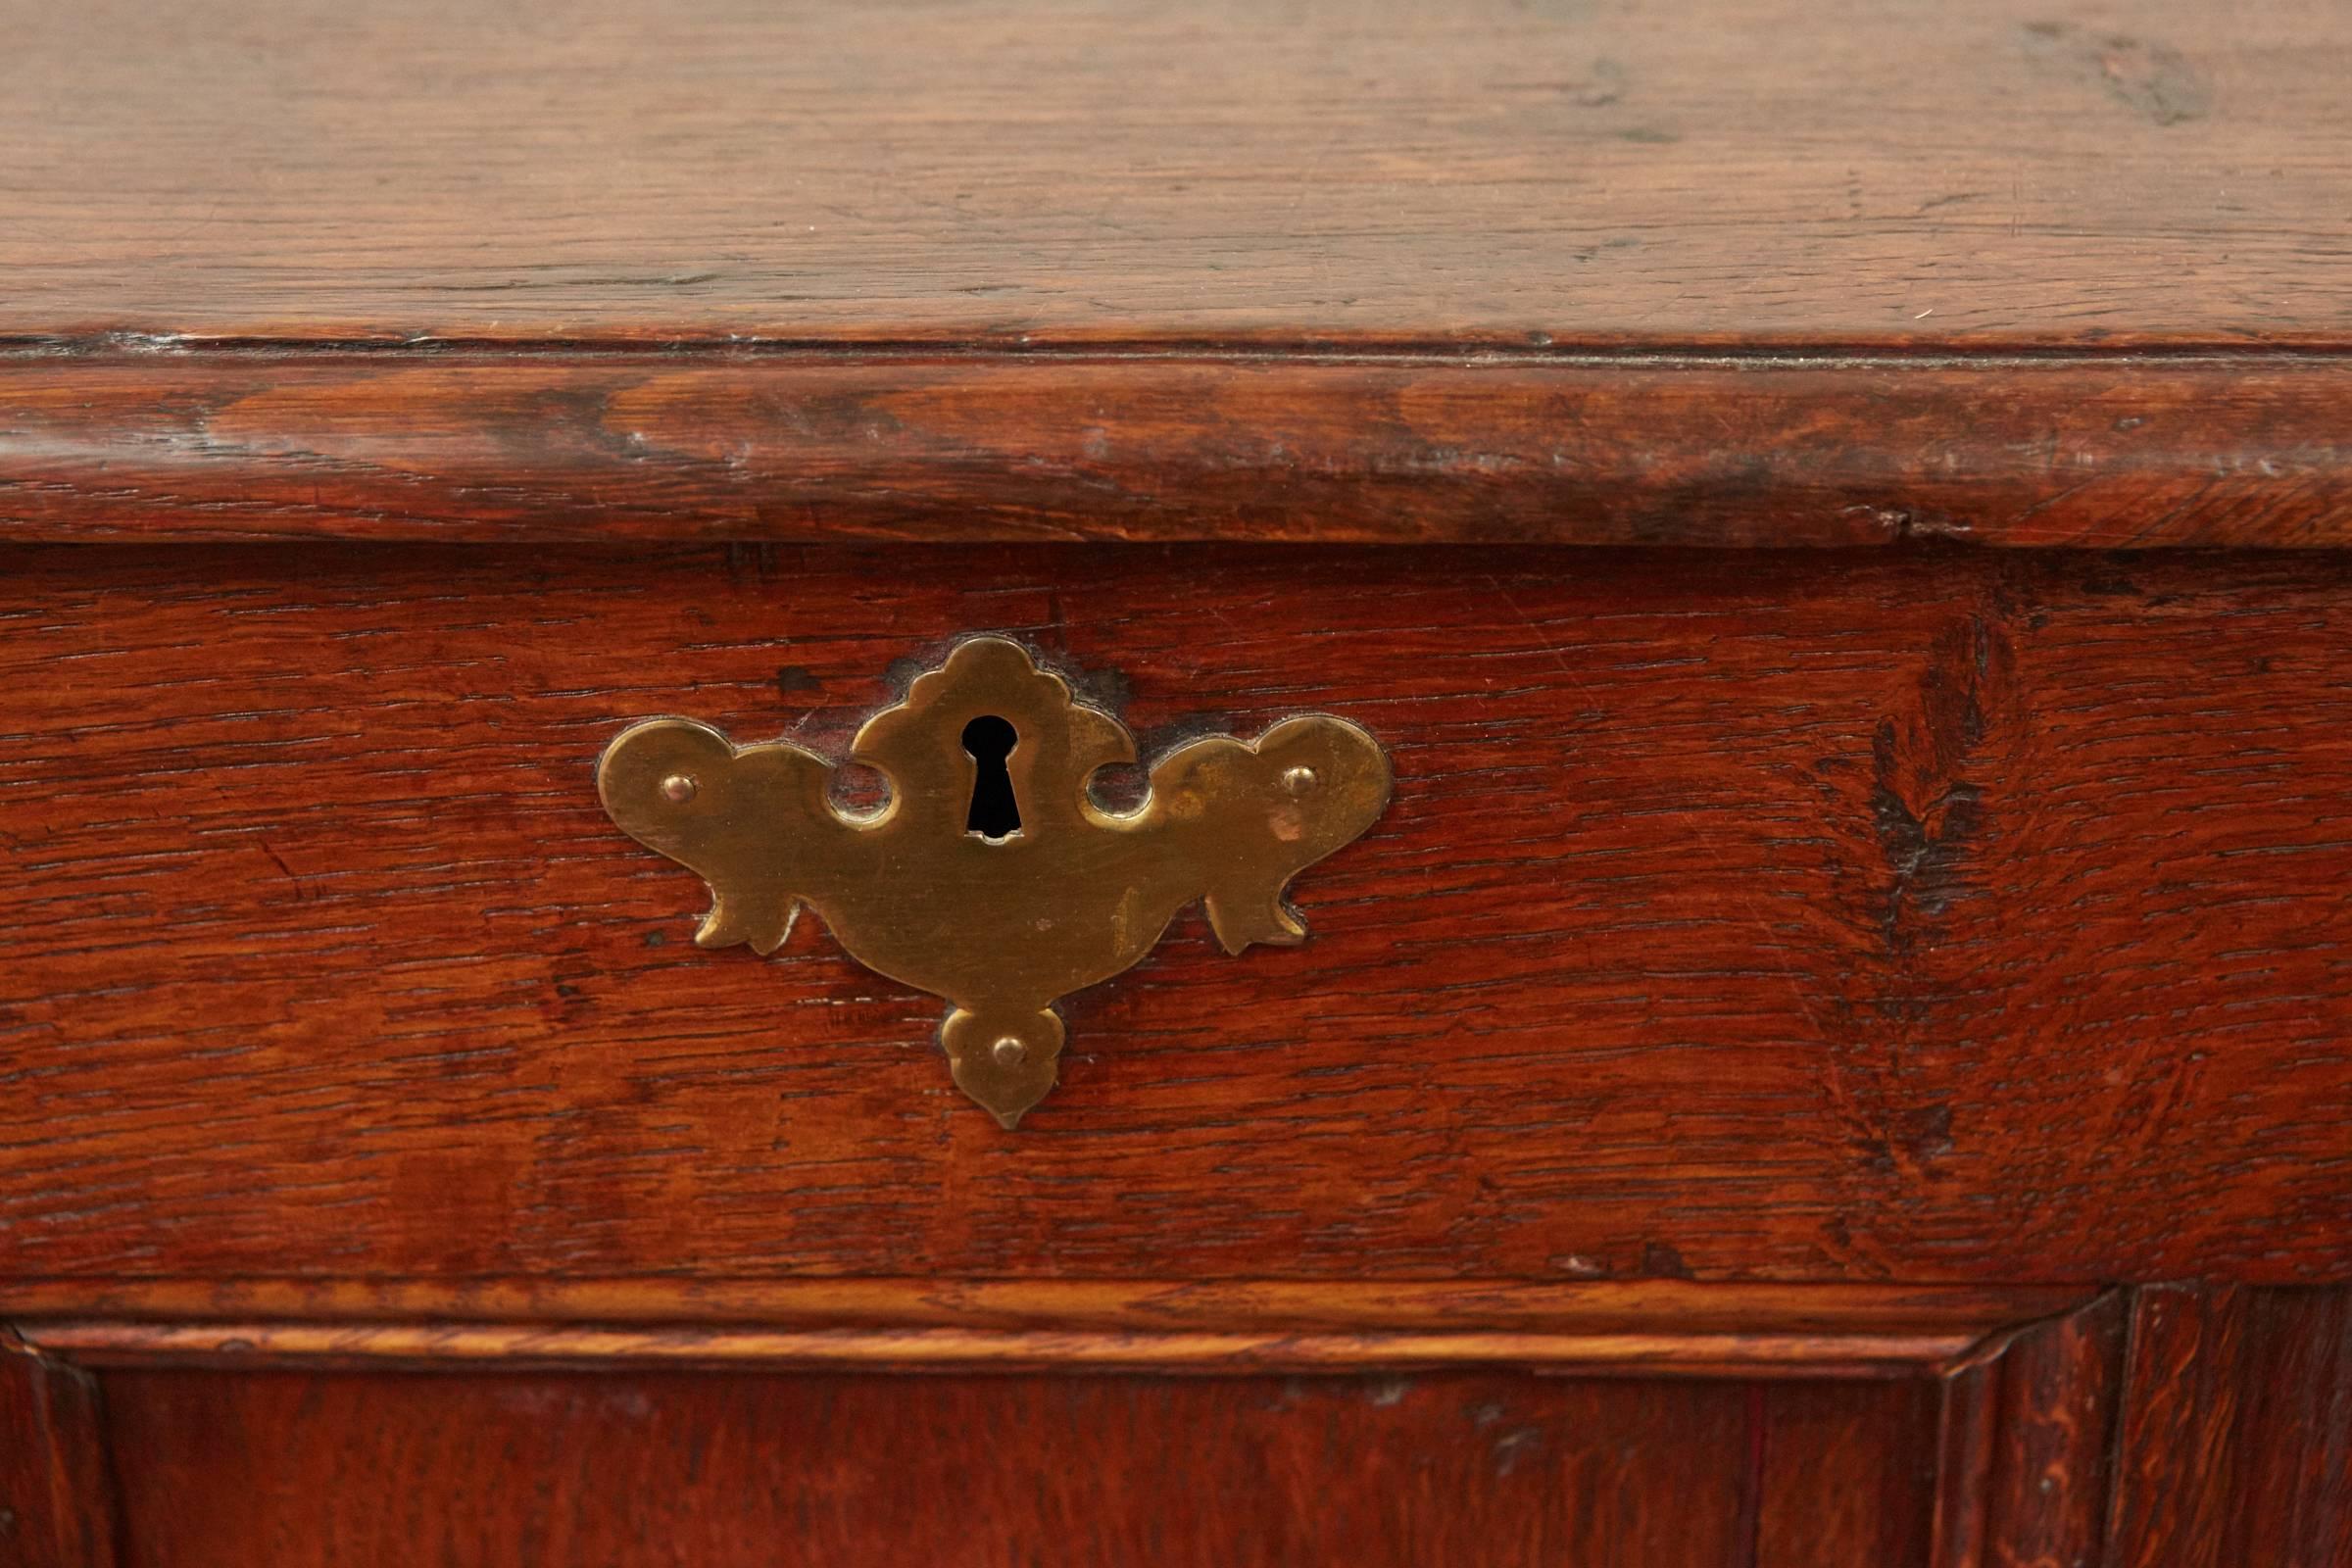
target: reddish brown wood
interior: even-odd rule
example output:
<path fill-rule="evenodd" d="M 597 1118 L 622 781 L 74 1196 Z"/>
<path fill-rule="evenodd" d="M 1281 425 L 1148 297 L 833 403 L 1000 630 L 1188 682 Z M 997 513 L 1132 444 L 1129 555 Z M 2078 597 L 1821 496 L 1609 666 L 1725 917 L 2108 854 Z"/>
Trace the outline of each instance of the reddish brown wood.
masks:
<path fill-rule="evenodd" d="M 604 1328 L 569 1325 L 423 1322 L 361 1324 L 231 1320 L 191 1324 L 130 1320 L 69 1320 L 23 1325 L 35 1344 L 88 1365 L 388 1363 L 417 1368 L 472 1362 L 542 1366 L 774 1364 L 928 1370 L 946 1368 L 1205 1371 L 1413 1367 L 1466 1364 L 1588 1372 L 1877 1379 L 1915 1363 L 1935 1363 L 1965 1348 L 1944 1337 L 1908 1335 L 1788 1336 L 1751 1330 L 1705 1335 L 1663 1325 L 1614 1335 L 1529 1331 L 1277 1334 L 1204 1330 L 1186 1334 L 1041 1328 L 1017 1331 L 952 1328 Z"/>
<path fill-rule="evenodd" d="M 1918 1452 L 1934 1407 L 1918 1381 L 1810 1389 L 1721 1383 L 1617 1383 L 1466 1374 L 1373 1379 L 1236 1380 L 615 1376 L 585 1378 L 118 1372 L 107 1376 L 127 1564 L 186 1568 L 248 1564 L 606 1563 L 895 1565 L 1228 1565 L 1237 1559 L 1290 1563 L 1558 1565 L 1755 1563 L 1760 1568 L 1886 1568 L 1884 1544 L 1915 1540 L 1932 1479 L 1895 1456 Z M 1816 1502 L 1821 1512 L 1810 1536 L 1791 1527 Z M 1768 1525 L 1744 1498 L 1773 1498 Z"/>
<path fill-rule="evenodd" d="M 0 2 L 0 1563 L 172 1562 L 1460 1563 L 2298 1568 L 2352 1559 L 2352 541 L 2351 14 L 2330 3 L 1937 8 L 1882 0 L 1398 4 L 520 5 L 196 0 L 154 14 Z M 1159 744 L 1323 708 L 1371 726 L 1398 764 L 1391 817 L 1299 885 L 1307 948 L 1212 958 L 1189 918 L 1144 967 L 1073 1001 L 1063 1087 L 1014 1139 L 963 1105 L 929 1043 L 937 1007 L 847 963 L 813 920 L 774 962 L 687 949 L 702 889 L 609 827 L 588 768 L 621 722 L 672 710 L 835 752 L 911 666 L 977 629 L 1020 635 Z M 1558 546 L 1814 546 L 1793 555 L 1534 550 Z"/>
<path fill-rule="evenodd" d="M 166 36 L 95 39 L 81 12 L 18 4 L 0 92 L 12 172 L 0 213 L 0 531 L 25 538 L 327 536 L 416 539 L 1248 539 L 1839 546 L 1936 536 L 2024 545 L 2344 546 L 2352 537 L 2352 268 L 2335 191 L 2351 28 L 2318 0 L 2223 22 L 2189 0 L 2142 6 L 2132 32 L 2064 6 L 1919 22 L 1892 0 L 1557 15 L 1511 0 L 1298 16 L 1219 0 L 1150 18 L 1103 4 L 961 6 L 936 28 L 724 0 L 666 7 L 660 26 L 604 0 L 565 13 L 569 93 L 550 93 L 513 24 L 406 0 L 371 8 L 362 40 L 287 5 L 197 0 Z"/>
<path fill-rule="evenodd" d="M 158 539 L 315 536 L 407 540 L 1064 539 L 1850 546 L 1927 537 L 2014 545 L 2336 547 L 2352 542 L 2352 360 L 2268 357 L 1872 358 L 1207 355 L 1127 354 L 131 355 L 0 359 L 0 532 L 20 538 Z"/>
<path fill-rule="evenodd" d="M 1934 1458 L 1936 1481 L 1927 1559 L 1930 1568 L 1983 1568 L 1987 1547 L 1988 1493 L 1999 1434 L 1999 1375 L 1980 1357 L 1953 1369 L 1941 1382 Z M 2013 1336 L 2005 1336 L 1986 1349 L 1995 1355 L 2015 1343 Z"/>
<path fill-rule="evenodd" d="M 2352 1560 L 2352 1291 L 2173 1286 L 2139 1292 L 2132 1319 L 2131 1393 L 2123 1434 L 2113 1564 L 2118 1568 L 2214 1568 L 2252 1562 L 2310 1568 Z"/>
<path fill-rule="evenodd" d="M 2011 1323 L 2079 1302 L 2080 1291 L 1697 1285 L 1673 1280 L 1556 1286 L 1468 1281 L 1389 1285 L 1245 1281 L 1183 1286 L 1135 1282 L 771 1281 L 694 1284 L 658 1280 L 461 1285 L 335 1281 L 18 1282 L 0 1288 L 0 1304 L 29 1344 L 81 1365 L 210 1364 L 698 1364 L 1097 1369 L 1130 1367 L 1195 1372 L 1274 1367 L 1320 1369 L 1465 1364 L 1686 1376 L 1877 1378 L 1951 1365 Z"/>
<path fill-rule="evenodd" d="M 378 1277 L 0 1280 L 0 1317 L 52 1320 L 68 1314 L 116 1322 L 255 1320 L 360 1324 L 432 1319 L 457 1324 L 544 1323 L 657 1325 L 934 1327 L 1016 1331 L 1044 1328 L 1160 1333 L 1505 1333 L 1742 1335 L 1777 1339 L 1900 1337 L 1937 1346 L 1934 1355 L 1956 1354 L 2001 1329 L 2080 1306 L 2089 1293 L 2075 1287 L 1976 1288 L 1883 1285 L 1703 1284 L 1669 1278 L 1551 1283 L 1479 1279 L 1318 1282 L 1271 1279 L 1183 1281 L 829 1277 L 752 1279 L 571 1276 L 531 1280 L 398 1280 Z"/>
<path fill-rule="evenodd" d="M 1037 552 L 614 555 L 23 551 L 6 587 L 0 816 L 13 873 L 2 885 L 0 1271 L 21 1277 L 728 1278 L 803 1274 L 1239 1278 L 1651 1277 L 2090 1282 L 2202 1271 L 2323 1280 L 2352 1265 L 2344 895 L 2352 803 L 2352 569 L 2330 559 L 1324 555 Z M 1225 958 L 1185 919 L 1143 967 L 1070 1003 L 1074 1048 L 1052 1104 L 1012 1137 L 966 1111 L 935 1055 L 936 1005 L 851 965 L 813 920 L 774 961 L 689 946 L 703 886 L 612 830 L 588 783 L 596 751 L 626 720 L 670 711 L 838 752 L 903 659 L 993 627 L 1070 662 L 1156 746 L 1195 725 L 1252 730 L 1300 709 L 1348 714 L 1393 748 L 1397 799 L 1372 836 L 1299 881 L 1308 945 Z"/>
<path fill-rule="evenodd" d="M 1494 0 L 1307 8 L 1217 0 L 1152 8 L 1088 0 L 845 7 L 722 0 L 488 9 L 408 0 L 329 12 L 289 0 L 187 0 L 157 25 L 125 26 L 107 9 L 11 0 L 1 68 L 0 333 L 579 339 L 1134 336 L 1434 337 L 1455 342 L 1713 338 L 1817 346 L 1830 341 L 2352 341 L 2352 218 L 2341 197 L 2352 24 L 2331 0 L 2219 8 L 2196 0 L 1938 7 L 1932 16 L 1900 0 L 1707 0 L 1671 9 Z"/>
<path fill-rule="evenodd" d="M 1650 1562 L 2016 1564 L 2093 1561 L 2109 1503 L 2107 1449 L 2124 1313 L 2114 1298 L 1990 1340 L 1950 1379 L 1914 1372 L 1840 1384 L 1565 1380 L 1469 1371 L 1294 1380 L 728 1377 L 611 1369 L 599 1376 L 237 1371 L 237 1351 L 214 1353 L 198 1369 L 106 1371 L 113 1465 L 123 1480 L 121 1534 L 132 1561 L 214 1562 L 235 1542 L 266 1543 L 272 1562 L 456 1556 L 492 1564 L 547 1553 L 613 1562 L 729 1562 L 791 1520 L 782 1559 L 1022 1561 L 1021 1539 L 1051 1529 L 1059 1561 L 1131 1561 L 1149 1538 L 1157 1561 L 1210 1561 L 1244 1542 L 1292 1561 Z M 1984 1458 L 1954 1467 L 1945 1434 L 1958 1407 L 1976 1410 Z"/>
<path fill-rule="evenodd" d="M 1797 1567 L 1809 1563 L 1923 1564 L 1932 1535 L 1936 1475 L 1933 1440 L 1941 1391 L 1933 1380 L 1913 1378 L 1878 1385 L 1871 1402 L 1899 1416 L 1900 1424 L 1856 1420 L 1857 1401 L 1843 1386 L 1800 1385 L 1775 1390 L 1756 1446 L 1763 1462 L 1747 1484 L 1758 1539 L 1752 1557 L 1728 1560 Z"/>
<path fill-rule="evenodd" d="M 111 1489 L 95 1380 L 85 1371 L 30 1349 L 0 1328 L 0 1562 L 15 1568 L 109 1568 L 115 1562 Z"/>
<path fill-rule="evenodd" d="M 2115 1424 L 2122 1391 L 2126 1302 L 2113 1295 L 2059 1321 L 2023 1334 L 1984 1375 L 1997 1378 L 1998 1414 L 1984 1498 L 1985 1561 L 2000 1568 L 2095 1563 L 2105 1544 Z"/>
<path fill-rule="evenodd" d="M 1937 1494 L 1929 1561 L 1936 1568 L 2077 1568 L 2101 1561 L 2110 1508 L 2115 1424 L 2124 1387 L 2123 1353 L 2128 1307 L 2122 1296 L 2111 1294 L 2064 1316 L 2028 1326 L 1989 1345 L 1984 1355 L 1945 1381 L 1936 1444 Z"/>

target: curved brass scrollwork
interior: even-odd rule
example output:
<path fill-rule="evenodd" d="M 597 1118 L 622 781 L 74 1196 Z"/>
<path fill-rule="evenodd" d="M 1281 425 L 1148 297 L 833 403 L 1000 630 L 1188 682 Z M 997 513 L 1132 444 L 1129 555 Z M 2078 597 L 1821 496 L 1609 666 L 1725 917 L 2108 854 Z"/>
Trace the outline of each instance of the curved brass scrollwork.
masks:
<path fill-rule="evenodd" d="M 858 962 L 952 1003 L 940 1033 L 956 1084 L 1009 1129 L 1054 1086 L 1063 1035 L 1056 999 L 1120 973 L 1146 955 L 1180 908 L 1199 899 L 1221 946 L 1236 955 L 1252 942 L 1298 943 L 1306 931 L 1281 898 L 1294 875 L 1361 835 L 1386 808 L 1392 773 L 1383 750 L 1357 725 L 1324 714 L 1284 719 L 1250 742 L 1224 735 L 1187 743 L 1152 765 L 1145 804 L 1126 814 L 1100 809 L 1086 788 L 1097 768 L 1136 760 L 1133 738 L 1113 717 L 1073 701 L 1068 686 L 1005 638 L 969 638 L 857 733 L 851 760 L 877 768 L 892 784 L 888 806 L 869 817 L 844 813 L 830 803 L 831 763 L 785 742 L 737 747 L 714 728 L 669 717 L 632 725 L 610 745 L 599 767 L 599 793 L 611 816 L 632 838 L 701 874 L 714 897 L 697 943 L 774 952 L 807 903 Z M 1009 725 L 1008 744 L 987 745 L 989 717 Z"/>

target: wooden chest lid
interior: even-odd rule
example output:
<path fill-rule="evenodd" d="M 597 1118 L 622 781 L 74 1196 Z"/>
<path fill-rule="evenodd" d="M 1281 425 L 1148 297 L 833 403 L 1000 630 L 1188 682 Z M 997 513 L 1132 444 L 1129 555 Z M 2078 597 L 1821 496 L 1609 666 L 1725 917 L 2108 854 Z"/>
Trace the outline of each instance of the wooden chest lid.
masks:
<path fill-rule="evenodd" d="M 5 0 L 0 192 L 0 523 L 19 536 L 199 533 L 1270 537 L 1854 545 L 1922 534 L 2037 543 L 2334 544 L 2351 526 L 2343 437 L 2352 347 L 2352 15 L 2322 0 L 2232 9 L 2156 0 L 2123 25 L 2087 3 L 1925 9 L 1893 0 L 1708 0 L 1669 10 L 1527 0 L 1444 5 L 977 3 L 470 6 L 405 0 L 359 8 L 203 0 L 142 17 Z M 504 510 L 459 499 L 488 480 L 508 487 Z"/>

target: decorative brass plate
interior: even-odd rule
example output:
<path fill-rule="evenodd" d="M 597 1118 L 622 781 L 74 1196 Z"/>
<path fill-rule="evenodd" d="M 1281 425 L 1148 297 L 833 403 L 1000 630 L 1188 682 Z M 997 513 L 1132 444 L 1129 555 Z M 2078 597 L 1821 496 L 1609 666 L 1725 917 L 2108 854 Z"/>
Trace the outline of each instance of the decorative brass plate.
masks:
<path fill-rule="evenodd" d="M 1005 638 L 972 637 L 913 683 L 904 703 L 874 714 L 854 738 L 851 760 L 877 768 L 893 786 L 888 806 L 870 816 L 848 815 L 830 802 L 831 763 L 783 742 L 738 747 L 709 725 L 668 717 L 635 724 L 612 741 L 599 765 L 599 793 L 611 816 L 630 837 L 700 873 L 715 900 L 696 938 L 707 949 L 742 942 L 766 955 L 785 942 L 802 902 L 814 907 L 846 950 L 866 966 L 951 1002 L 940 1035 L 956 1083 L 1009 1129 L 1054 1087 L 1064 1029 L 1053 1002 L 1127 969 L 1154 945 L 1176 912 L 1198 898 L 1225 951 L 1237 954 L 1252 942 L 1298 943 L 1306 931 L 1280 897 L 1294 875 L 1359 836 L 1385 809 L 1392 774 L 1382 748 L 1359 726 L 1325 714 L 1284 719 L 1250 743 L 1224 735 L 1184 744 L 1152 766 L 1146 803 L 1124 815 L 1098 808 L 1086 788 L 1097 768 L 1137 760 L 1132 735 L 1108 714 L 1073 702 L 1068 686 Z"/>

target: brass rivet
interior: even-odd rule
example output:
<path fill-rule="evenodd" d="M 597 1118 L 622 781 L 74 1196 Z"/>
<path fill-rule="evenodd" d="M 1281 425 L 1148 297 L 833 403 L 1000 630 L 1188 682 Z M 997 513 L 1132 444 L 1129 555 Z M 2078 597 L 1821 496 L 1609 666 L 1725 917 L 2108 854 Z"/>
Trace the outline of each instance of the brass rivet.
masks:
<path fill-rule="evenodd" d="M 1304 766 L 1294 766 L 1283 773 L 1283 783 L 1292 795 L 1301 795 L 1319 784 L 1319 776 L 1312 768 Z"/>
<path fill-rule="evenodd" d="M 999 1065 L 1009 1068 L 1021 1065 L 1026 1059 L 1028 1053 L 1026 1045 L 1018 1038 L 1007 1036 L 997 1039 L 992 1048 L 992 1055 Z"/>
<path fill-rule="evenodd" d="M 664 799 L 673 804 L 685 804 L 695 797 L 699 788 L 697 779 L 685 774 L 671 774 L 663 779 L 661 786 L 661 792 Z"/>

